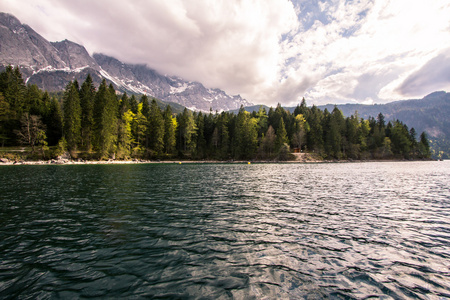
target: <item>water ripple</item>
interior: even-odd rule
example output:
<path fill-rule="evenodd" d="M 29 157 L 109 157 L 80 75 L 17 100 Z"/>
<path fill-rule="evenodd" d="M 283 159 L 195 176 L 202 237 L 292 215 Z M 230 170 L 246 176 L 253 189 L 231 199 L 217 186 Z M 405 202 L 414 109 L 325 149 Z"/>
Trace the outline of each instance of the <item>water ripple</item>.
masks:
<path fill-rule="evenodd" d="M 450 190 L 448 181 L 450 170 L 448 162 L 406 162 L 398 163 L 310 164 L 227 164 L 56 166 L 17 166 L 0 168 L 0 194 L 0 254 L 0 299 L 98 298 L 235 299 L 311 298 L 364 299 L 373 297 L 387 299 L 420 298 L 433 299 L 450 298 Z"/>

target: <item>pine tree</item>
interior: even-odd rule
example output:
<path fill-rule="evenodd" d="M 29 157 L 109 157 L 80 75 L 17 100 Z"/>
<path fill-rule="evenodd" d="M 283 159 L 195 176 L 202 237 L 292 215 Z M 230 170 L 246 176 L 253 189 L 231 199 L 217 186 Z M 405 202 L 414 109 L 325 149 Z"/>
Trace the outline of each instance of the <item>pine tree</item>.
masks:
<path fill-rule="evenodd" d="M 67 143 L 68 150 L 72 152 L 71 155 L 73 156 L 80 138 L 81 122 L 81 109 L 79 95 L 76 84 L 74 82 L 70 82 L 67 86 L 64 95 L 64 101 L 63 105 L 64 117 L 63 133 Z"/>
<path fill-rule="evenodd" d="M 287 133 L 285 127 L 285 126 L 283 118 L 281 118 L 277 129 L 276 131 L 276 135 L 275 150 L 278 151 L 283 145 L 288 143 Z"/>
<path fill-rule="evenodd" d="M 163 114 L 164 122 L 164 152 L 167 154 L 173 154 L 175 149 L 176 141 L 175 133 L 176 129 L 176 121 L 177 120 L 172 117 L 172 112 L 171 107 L 169 104 L 165 109 Z"/>
<path fill-rule="evenodd" d="M 103 80 L 99 87 L 98 92 L 96 93 L 94 105 L 94 140 L 93 138 L 94 147 L 98 152 L 101 158 L 106 158 L 111 156 L 115 151 L 115 145 L 117 138 L 117 103 L 113 89 L 107 87 L 106 80 Z"/>
<path fill-rule="evenodd" d="M 137 113 L 133 115 L 133 119 L 131 125 L 131 129 L 133 137 L 133 143 L 132 147 L 133 155 L 137 156 L 141 155 L 145 147 L 148 124 L 147 118 L 142 114 L 142 102 L 137 107 Z"/>
<path fill-rule="evenodd" d="M 5 71 L 0 73 L 0 92 L 2 92 L 5 99 L 8 103 L 11 114 L 10 118 L 18 120 L 24 111 L 25 103 L 25 96 L 27 89 L 23 80 L 22 75 L 18 67 L 13 68 L 9 65 L 5 70 Z"/>
<path fill-rule="evenodd" d="M 94 122 L 93 114 L 95 94 L 95 89 L 92 78 L 89 73 L 82 85 L 80 91 L 81 120 L 81 143 L 84 148 L 89 151 L 91 149 L 92 145 L 93 126 Z"/>
<path fill-rule="evenodd" d="M 130 108 L 133 113 L 136 114 L 138 113 L 138 103 L 136 98 L 135 95 L 132 95 L 129 101 L 130 101 Z"/>
<path fill-rule="evenodd" d="M 422 132 L 420 136 L 420 140 L 418 145 L 420 158 L 421 157 L 424 158 L 430 158 L 431 153 L 430 151 L 430 147 L 427 136 L 425 132 Z"/>
<path fill-rule="evenodd" d="M 2 147 L 3 147 L 6 140 L 8 139 L 7 134 L 6 126 L 5 125 L 9 117 L 10 113 L 9 104 L 5 99 L 2 93 L 0 91 L 0 142 Z"/>
<path fill-rule="evenodd" d="M 310 126 L 310 130 L 307 134 L 307 141 L 308 149 L 315 151 L 320 153 L 323 149 L 323 133 L 322 122 L 324 114 L 317 107 L 313 105 L 309 114 L 308 113 L 307 121 Z"/>
<path fill-rule="evenodd" d="M 391 131 L 391 135 L 392 147 L 393 153 L 403 157 L 405 158 L 409 158 L 411 148 L 411 144 L 410 137 L 408 129 L 404 124 L 397 120 L 398 121 L 395 121 L 394 125 Z"/>
<path fill-rule="evenodd" d="M 200 112 L 199 112 L 196 118 L 197 135 L 196 148 L 196 157 L 197 159 L 201 159 L 205 158 L 206 152 L 206 142 L 204 128 L 205 130 L 205 120 L 204 115 Z"/>
<path fill-rule="evenodd" d="M 148 97 L 146 95 L 142 95 L 140 102 L 142 103 L 142 113 L 149 121 L 150 111 L 150 107 Z"/>
<path fill-rule="evenodd" d="M 197 128 L 196 127 L 194 118 L 192 112 L 185 108 L 183 112 L 177 119 L 178 123 L 177 138 L 177 149 L 183 153 L 183 155 L 188 155 L 188 156 L 192 155 L 193 151 L 196 147 L 196 141 L 195 136 Z"/>
<path fill-rule="evenodd" d="M 130 100 L 128 97 L 127 93 L 125 92 L 122 96 L 119 103 L 119 116 L 121 116 L 126 112 L 131 109 Z"/>
<path fill-rule="evenodd" d="M 236 119 L 233 142 L 233 149 L 234 157 L 238 159 L 249 159 L 253 158 L 257 148 L 258 139 L 257 126 L 257 120 L 251 117 L 249 113 L 244 110 L 242 105 Z"/>
<path fill-rule="evenodd" d="M 42 101 L 42 96 L 43 96 L 42 92 L 38 87 L 38 86 L 34 84 L 28 86 L 27 89 L 25 97 L 24 111 L 28 112 L 33 115 L 37 115 L 42 117 L 44 113 L 44 107 Z"/>
<path fill-rule="evenodd" d="M 150 149 L 154 151 L 156 155 L 162 154 L 164 149 L 164 120 L 160 109 L 155 99 L 153 99 L 148 113 L 148 118 L 149 126 L 148 130 L 149 134 L 149 145 Z M 145 109 L 145 103 L 143 100 L 142 105 L 143 103 L 142 111 L 145 117 L 144 107 Z"/>
<path fill-rule="evenodd" d="M 345 127 L 345 120 L 341 111 L 335 106 L 332 112 L 329 116 L 329 120 L 327 123 L 327 128 L 325 136 L 325 145 L 326 145 L 325 149 L 328 155 L 332 156 L 332 157 L 340 159 L 343 156 L 342 151 L 343 139 Z"/>
<path fill-rule="evenodd" d="M 63 135 L 63 115 L 58 101 L 54 98 L 52 98 L 48 113 L 45 117 L 44 122 L 47 128 L 48 145 L 52 146 L 56 145 Z"/>

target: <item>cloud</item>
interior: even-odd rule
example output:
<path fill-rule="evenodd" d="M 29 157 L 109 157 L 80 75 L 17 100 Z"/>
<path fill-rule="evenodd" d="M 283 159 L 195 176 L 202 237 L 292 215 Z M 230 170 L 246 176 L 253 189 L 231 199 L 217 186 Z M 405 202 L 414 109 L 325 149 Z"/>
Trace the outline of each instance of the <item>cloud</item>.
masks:
<path fill-rule="evenodd" d="M 450 6 L 446 1 L 431 1 L 426 3 L 396 0 L 398 1 L 379 1 L 354 3 L 342 1 L 330 10 L 332 22 L 326 25 L 320 25 L 305 32 L 301 44 L 308 49 L 309 55 L 300 62 L 302 70 L 319 70 L 322 78 L 317 84 L 309 89 L 307 95 L 317 102 L 325 102 L 340 103 L 361 101 L 366 98 L 370 98 L 379 103 L 405 98 L 403 94 L 398 93 L 397 87 L 411 72 L 444 48 L 450 46 L 450 35 L 448 30 Z M 313 64 L 309 63 L 315 57 L 321 57 Z M 349 28 L 354 32 L 348 37 Z"/>
<path fill-rule="evenodd" d="M 414 96 L 426 94 L 443 88 L 450 90 L 450 49 L 446 49 L 446 50 L 430 60 L 426 63 L 418 70 L 408 76 L 398 88 L 397 91 L 404 96 Z"/>
<path fill-rule="evenodd" d="M 90 53 L 101 52 L 129 63 L 144 63 L 164 74 L 175 75 L 191 80 L 199 81 L 211 88 L 220 88 L 232 94 L 240 94 L 251 102 L 272 105 L 298 103 L 304 95 L 309 104 L 340 103 L 371 101 L 380 103 L 400 99 L 409 93 L 426 93 L 418 84 L 425 84 L 431 88 L 442 89 L 449 86 L 435 77 L 435 86 L 423 79 L 414 79 L 414 73 L 423 67 L 424 75 L 433 68 L 425 68 L 424 63 L 438 57 L 444 49 L 450 49 L 450 3 L 446 0 L 415 1 L 403 0 L 329 1 L 299 0 L 232 0 L 228 1 L 186 0 L 161 1 L 155 0 L 114 1 L 110 0 L 38 0 L 0 0 L 0 8 L 15 15 L 51 41 L 67 39 L 84 45 Z"/>

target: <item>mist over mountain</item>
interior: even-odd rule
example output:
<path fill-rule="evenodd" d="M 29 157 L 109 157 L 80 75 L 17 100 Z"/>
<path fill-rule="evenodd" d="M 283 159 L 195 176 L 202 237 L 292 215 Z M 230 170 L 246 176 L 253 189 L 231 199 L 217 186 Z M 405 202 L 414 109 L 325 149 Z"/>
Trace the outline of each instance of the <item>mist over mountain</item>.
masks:
<path fill-rule="evenodd" d="M 103 78 L 114 85 L 118 91 L 136 94 L 145 94 L 155 97 L 164 101 L 177 103 L 194 110 L 210 111 L 210 109 L 220 111 L 238 108 L 242 105 L 247 106 L 252 104 L 239 96 L 232 96 L 219 89 L 212 89 L 204 87 L 201 83 L 188 81 L 178 77 L 163 75 L 145 65 L 126 64 L 114 58 L 99 53 L 91 56 L 83 46 L 67 40 L 56 42 L 49 42 L 27 25 L 22 23 L 12 15 L 0 12 L 0 68 L 4 69 L 8 65 L 19 66 L 27 84 L 36 84 L 39 88 L 51 91 L 62 91 L 70 80 L 77 80 L 82 83 L 89 73 L 97 86 Z"/>

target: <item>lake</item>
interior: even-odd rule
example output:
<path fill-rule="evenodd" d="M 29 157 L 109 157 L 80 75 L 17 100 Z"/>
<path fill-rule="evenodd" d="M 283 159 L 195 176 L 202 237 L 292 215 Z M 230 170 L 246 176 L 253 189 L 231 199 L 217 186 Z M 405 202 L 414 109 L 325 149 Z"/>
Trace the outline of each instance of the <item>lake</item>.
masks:
<path fill-rule="evenodd" d="M 394 162 L 298 164 L 180 164 L 22 166 L 0 166 L 0 299 L 102 298 L 155 299 L 315 299 L 358 299 L 372 297 L 388 299 L 420 298 L 441 299 L 450 297 L 450 162 Z"/>

